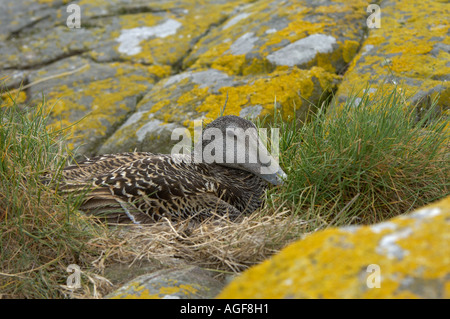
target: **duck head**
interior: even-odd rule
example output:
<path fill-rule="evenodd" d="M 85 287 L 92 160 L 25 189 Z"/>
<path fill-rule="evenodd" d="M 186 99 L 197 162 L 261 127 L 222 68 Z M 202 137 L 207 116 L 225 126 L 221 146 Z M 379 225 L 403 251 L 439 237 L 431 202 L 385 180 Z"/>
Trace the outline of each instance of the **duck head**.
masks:
<path fill-rule="evenodd" d="M 232 115 L 220 117 L 206 126 L 202 133 L 202 139 L 194 146 L 194 160 L 206 163 L 213 163 L 224 166 L 239 169 L 250 172 L 275 185 L 282 184 L 287 177 L 286 173 L 282 170 L 278 163 L 268 151 L 258 134 L 257 128 L 251 121 Z"/>

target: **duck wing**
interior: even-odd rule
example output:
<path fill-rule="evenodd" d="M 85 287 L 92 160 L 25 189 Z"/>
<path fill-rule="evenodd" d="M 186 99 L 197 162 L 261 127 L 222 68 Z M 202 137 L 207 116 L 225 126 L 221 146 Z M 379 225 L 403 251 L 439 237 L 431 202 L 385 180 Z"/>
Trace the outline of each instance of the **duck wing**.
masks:
<path fill-rule="evenodd" d="M 68 167 L 63 170 L 63 181 L 59 190 L 66 193 L 85 193 L 85 198 L 79 209 L 83 211 L 104 218 L 110 222 L 118 222 L 131 221 L 135 223 L 144 223 L 154 221 L 164 217 L 172 219 L 177 218 L 197 217 L 202 218 L 208 217 L 215 213 L 221 215 L 227 214 L 232 217 L 236 217 L 242 213 L 233 206 L 220 198 L 219 190 L 224 187 L 211 175 L 211 169 L 207 164 L 191 163 L 190 157 L 145 153 L 125 153 L 121 154 L 99 156 Z"/>

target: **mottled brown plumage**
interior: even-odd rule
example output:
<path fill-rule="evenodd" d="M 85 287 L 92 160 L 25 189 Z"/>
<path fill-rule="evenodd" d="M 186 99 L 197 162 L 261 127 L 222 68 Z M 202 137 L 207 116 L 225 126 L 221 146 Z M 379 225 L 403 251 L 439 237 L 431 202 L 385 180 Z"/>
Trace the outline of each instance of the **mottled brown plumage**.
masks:
<path fill-rule="evenodd" d="M 238 164 L 195 163 L 193 159 L 194 153 L 190 155 L 175 154 L 171 155 L 156 154 L 145 152 L 135 152 L 97 156 L 67 167 L 62 171 L 61 192 L 68 193 L 86 191 L 86 196 L 79 209 L 87 213 L 102 217 L 111 222 L 123 222 L 146 223 L 156 221 L 162 217 L 172 219 L 192 217 L 200 219 L 211 217 L 215 214 L 220 216 L 227 215 L 233 219 L 240 215 L 252 212 L 261 206 L 266 182 L 259 176 L 251 171 L 255 165 L 249 168 Z M 224 132 L 229 126 L 255 126 L 250 122 L 239 117 L 227 116 L 213 122 L 207 127 L 218 127 Z"/>

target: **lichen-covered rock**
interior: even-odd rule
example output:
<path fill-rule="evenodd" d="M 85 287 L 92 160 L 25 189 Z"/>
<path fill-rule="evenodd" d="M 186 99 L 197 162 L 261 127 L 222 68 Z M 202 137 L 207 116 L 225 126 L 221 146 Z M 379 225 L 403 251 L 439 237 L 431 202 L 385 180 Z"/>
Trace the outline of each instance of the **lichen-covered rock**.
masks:
<path fill-rule="evenodd" d="M 380 3 L 381 11 L 380 28 L 370 29 L 368 36 L 356 58 L 351 62 L 337 93 L 338 102 L 344 101 L 352 92 L 357 93 L 366 88 L 367 84 L 371 84 L 371 91 L 374 95 L 378 88 L 389 89 L 396 85 L 402 90 L 404 97 L 414 104 L 429 96 L 432 100 L 439 92 L 440 98 L 438 105 L 443 109 L 450 108 L 450 42 L 448 17 L 450 16 L 450 6 L 443 1 L 423 1 L 391 0 Z"/>
<path fill-rule="evenodd" d="M 203 34 L 213 25 L 225 19 L 234 9 L 236 3 L 245 3 L 245 0 L 225 1 L 188 1 L 152 2 L 138 1 L 131 3 L 125 0 L 107 1 L 81 1 L 74 3 L 80 7 L 80 28 L 69 28 L 66 23 L 71 11 L 67 12 L 68 4 L 62 5 L 61 1 L 50 1 L 46 7 L 28 11 L 28 25 L 18 30 L 11 30 L 6 38 L 10 41 L 0 46 L 0 64 L 5 68 L 25 68 L 50 63 L 65 57 L 84 53 L 96 61 L 105 62 L 123 60 L 147 64 L 172 65 L 179 63 Z M 33 23 L 32 15 L 45 9 L 48 13 Z M 20 0 L 18 8 L 27 6 L 27 0 Z"/>
<path fill-rule="evenodd" d="M 332 73 L 340 72 L 356 53 L 360 45 L 360 41 L 364 33 L 366 1 L 359 0 L 345 1 L 315 1 L 311 0 L 289 1 L 282 1 L 260 0 L 248 5 L 231 17 L 220 26 L 214 29 L 206 36 L 201 39 L 192 52 L 184 61 L 184 65 L 193 69 L 211 67 L 234 75 L 247 74 L 270 73 L 276 66 L 297 66 L 303 68 L 309 68 L 313 66 L 319 66 Z"/>
<path fill-rule="evenodd" d="M 370 226 L 355 226 L 330 229 L 311 234 L 299 241 L 288 246 L 272 258 L 248 270 L 226 287 L 218 297 L 223 298 L 450 298 L 450 197 L 409 214 L 394 218 L 388 221 Z"/>
<path fill-rule="evenodd" d="M 72 147 L 78 147 L 78 153 L 89 155 L 98 151 L 98 147 L 134 110 L 138 101 L 153 85 L 158 79 L 168 76 L 197 41 L 211 26 L 223 20 L 235 10 L 236 3 L 245 3 L 245 0 L 233 1 L 177 1 L 159 2 L 116 0 L 112 1 L 81 1 L 73 3 L 81 8 L 81 28 L 70 28 L 65 24 L 69 15 L 67 2 L 55 0 L 32 3 L 27 0 L 8 1 L 6 5 L 9 19 L 0 20 L 0 26 L 6 21 L 18 27 L 2 28 L 2 37 L 7 41 L 0 41 L 0 78 L 9 89 L 19 87 L 20 83 L 30 84 L 30 88 L 26 91 L 27 101 L 33 103 L 40 101 L 44 92 L 53 120 L 52 125 L 69 126 L 73 136 Z M 26 7 L 26 15 L 19 11 Z"/>
<path fill-rule="evenodd" d="M 285 116 L 304 118 L 304 114 L 310 106 L 305 100 L 315 104 L 335 87 L 336 76 L 319 67 L 314 67 L 309 70 L 302 70 L 295 67 L 281 67 L 268 75 L 240 76 L 231 76 L 214 68 L 201 71 L 186 71 L 159 82 L 140 102 L 135 113 L 131 115 L 128 119 L 100 148 L 100 153 L 108 153 L 113 151 L 148 150 L 164 152 L 169 152 L 175 141 L 171 141 L 172 129 L 179 127 L 193 128 L 194 120 L 205 118 L 211 120 L 219 116 L 220 111 L 226 103 L 225 115 L 230 114 L 252 117 L 273 115 L 275 103 Z M 294 115 L 294 104 L 297 108 Z"/>
<path fill-rule="evenodd" d="M 92 154 L 97 146 L 121 124 L 129 114 L 134 111 L 137 103 L 144 93 L 151 88 L 157 79 L 170 71 L 161 67 L 127 63 L 97 63 L 78 57 L 71 57 L 42 68 L 38 71 L 32 71 L 28 77 L 29 81 L 37 83 L 28 90 L 32 103 L 38 103 L 43 93 L 47 102 L 46 106 L 53 120 L 51 125 L 58 129 L 70 127 L 71 142 L 73 147 L 79 147 L 80 152 L 86 154 Z M 47 80 L 38 82 L 43 79 Z"/>
<path fill-rule="evenodd" d="M 38 1 L 34 0 L 21 0 L 19 1 L 2 1 L 2 7 L 0 11 L 0 43 L 5 43 L 4 41 L 15 37 L 15 35 L 25 29 L 30 28 L 40 22 L 52 16 L 55 12 L 55 7 L 59 7 L 63 4 L 63 0 L 42 0 Z"/>
<path fill-rule="evenodd" d="M 106 6 L 117 13 L 111 16 L 106 14 L 88 21 L 94 23 L 98 29 L 96 33 L 103 38 L 101 46 L 94 47 L 87 53 L 93 58 L 100 61 L 107 61 L 119 59 L 148 64 L 163 65 L 176 65 L 183 59 L 200 37 L 206 33 L 212 25 L 219 23 L 227 17 L 233 11 L 236 4 L 245 2 L 245 0 L 236 1 L 180 1 L 144 3 L 145 2 L 122 5 L 121 10 L 116 7 Z M 87 8 L 94 11 L 98 7 L 105 8 L 104 3 L 93 7 L 92 2 L 85 2 Z"/>
<path fill-rule="evenodd" d="M 175 127 L 192 127 L 193 120 L 201 118 L 214 119 L 227 100 L 225 113 L 246 116 L 272 115 L 275 102 L 285 116 L 294 115 L 301 119 L 311 104 L 320 103 L 336 89 L 337 83 L 349 64 L 350 69 L 336 94 L 341 102 L 352 89 L 371 81 L 376 84 L 385 81 L 389 70 L 388 84 L 405 82 L 407 94 L 413 95 L 413 101 L 440 93 L 440 107 L 447 108 L 450 99 L 449 80 L 449 43 L 447 17 L 450 9 L 444 3 L 429 0 L 425 6 L 403 0 L 382 2 L 382 28 L 370 31 L 361 51 L 368 13 L 366 0 L 326 0 L 322 1 L 304 0 L 288 1 L 254 0 L 173 0 L 169 1 L 85 0 L 70 2 L 63 0 L 4 0 L 0 16 L 0 77 L 7 88 L 16 88 L 23 82 L 30 87 L 20 95 L 20 101 L 35 102 L 45 93 L 50 104 L 54 104 L 52 124 L 74 125 L 70 130 L 79 138 L 71 143 L 74 147 L 84 144 L 77 152 L 87 154 L 142 149 L 155 152 L 167 152 L 170 148 L 170 134 Z M 81 11 L 80 28 L 70 28 L 66 23 L 72 12 L 68 8 L 69 4 L 78 5 Z M 85 64 L 89 66 L 81 71 L 70 73 Z"/>
<path fill-rule="evenodd" d="M 106 1 L 91 1 L 81 0 L 75 3 L 81 10 L 80 28 L 69 28 L 66 23 L 71 11 L 67 11 L 69 3 L 62 0 L 41 0 L 33 4 L 28 0 L 6 0 L 8 16 L 3 20 L 16 27 L 5 28 L 0 35 L 7 41 L 0 42 L 0 77 L 8 76 L 6 87 L 17 88 L 22 81 L 31 86 L 26 92 L 27 102 L 38 101 L 43 91 L 52 106 L 53 124 L 68 125 L 77 124 L 70 129 L 76 138 L 71 145 L 80 147 L 77 152 L 87 154 L 142 149 L 158 152 L 167 152 L 170 148 L 170 134 L 175 127 L 192 127 L 193 120 L 201 118 L 214 119 L 227 100 L 226 114 L 238 114 L 242 116 L 263 116 L 273 114 L 274 105 L 280 108 L 285 116 L 291 115 L 301 119 L 311 103 L 316 104 L 326 98 L 336 87 L 339 73 L 357 52 L 363 33 L 365 0 L 353 0 L 349 2 L 300 0 L 292 2 L 259 0 L 209 1 L 178 0 L 158 2 L 118 0 Z M 72 73 L 85 64 L 89 65 L 85 69 Z M 153 85 L 160 79 L 165 79 L 153 89 Z M 128 70 L 119 75 L 118 68 Z M 22 6 L 28 9 L 23 13 L 19 10 Z M 145 95 L 144 100 L 135 105 Z"/>
<path fill-rule="evenodd" d="M 1 70 L 0 73 L 0 83 L 2 86 L 4 85 L 10 88 L 18 88 L 27 84 L 30 72 L 31 71 L 27 70 L 7 69 L 5 70 Z"/>
<path fill-rule="evenodd" d="M 223 287 L 223 283 L 213 278 L 212 273 L 194 266 L 178 269 L 167 269 L 140 276 L 130 281 L 117 290 L 105 297 L 107 298 L 118 299 L 202 299 L 215 297 Z"/>

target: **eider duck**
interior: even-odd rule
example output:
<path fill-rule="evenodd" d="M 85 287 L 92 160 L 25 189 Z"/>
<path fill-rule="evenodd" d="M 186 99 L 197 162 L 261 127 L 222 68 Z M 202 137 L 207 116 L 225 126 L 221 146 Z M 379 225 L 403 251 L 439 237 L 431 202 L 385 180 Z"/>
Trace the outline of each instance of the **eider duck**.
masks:
<path fill-rule="evenodd" d="M 202 133 L 202 138 L 195 146 L 191 154 L 155 154 L 147 152 L 138 152 L 103 155 L 87 159 L 63 169 L 59 190 L 66 193 L 79 192 L 85 190 L 86 194 L 79 209 L 86 213 L 101 217 L 111 223 L 150 223 L 166 217 L 172 220 L 189 218 L 204 219 L 216 215 L 227 215 L 232 219 L 252 212 L 261 206 L 263 194 L 268 182 L 274 184 L 281 184 L 286 175 L 266 149 L 258 135 L 255 125 L 251 122 L 237 116 L 228 115 L 220 117 L 206 126 Z M 257 149 L 263 150 L 256 156 Z M 244 131 L 248 134 L 238 134 Z M 219 132 L 223 138 L 218 138 Z"/>

